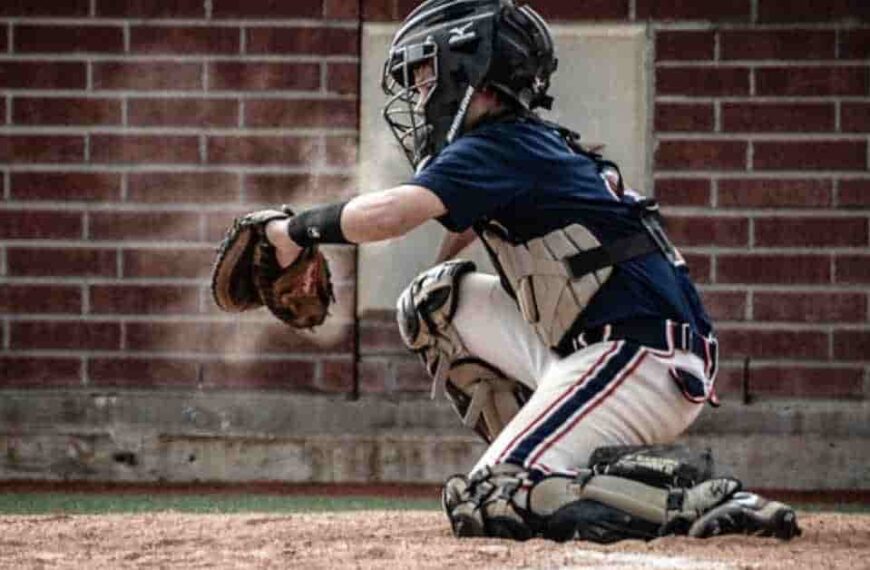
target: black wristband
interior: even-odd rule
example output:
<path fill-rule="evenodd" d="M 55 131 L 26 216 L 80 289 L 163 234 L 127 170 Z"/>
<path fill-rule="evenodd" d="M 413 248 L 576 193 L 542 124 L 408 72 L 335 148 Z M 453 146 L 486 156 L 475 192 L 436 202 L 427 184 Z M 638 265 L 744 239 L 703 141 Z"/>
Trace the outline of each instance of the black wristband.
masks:
<path fill-rule="evenodd" d="M 320 243 L 333 244 L 349 244 L 341 229 L 341 213 L 347 202 L 340 203 L 320 206 L 305 211 L 291 217 L 288 226 L 288 234 L 293 241 L 304 248 Z"/>

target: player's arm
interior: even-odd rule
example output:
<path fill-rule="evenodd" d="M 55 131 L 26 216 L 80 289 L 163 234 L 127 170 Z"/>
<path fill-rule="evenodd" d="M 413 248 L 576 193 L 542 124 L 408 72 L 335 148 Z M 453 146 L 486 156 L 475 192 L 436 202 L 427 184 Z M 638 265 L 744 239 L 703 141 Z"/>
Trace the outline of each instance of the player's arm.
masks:
<path fill-rule="evenodd" d="M 384 240 L 401 236 L 427 221 L 446 213 L 446 208 L 436 195 L 424 187 L 413 185 L 403 185 L 389 189 L 360 195 L 347 202 L 314 208 L 291 218 L 270 222 L 266 228 L 267 238 L 277 249 L 279 263 L 286 265 L 293 261 L 304 246 L 314 243 L 364 243 Z"/>
<path fill-rule="evenodd" d="M 446 232 L 441 242 L 438 253 L 436 257 L 435 263 L 438 264 L 451 259 L 458 255 L 462 250 L 473 242 L 476 237 L 474 230 L 470 228 L 460 233 Z"/>

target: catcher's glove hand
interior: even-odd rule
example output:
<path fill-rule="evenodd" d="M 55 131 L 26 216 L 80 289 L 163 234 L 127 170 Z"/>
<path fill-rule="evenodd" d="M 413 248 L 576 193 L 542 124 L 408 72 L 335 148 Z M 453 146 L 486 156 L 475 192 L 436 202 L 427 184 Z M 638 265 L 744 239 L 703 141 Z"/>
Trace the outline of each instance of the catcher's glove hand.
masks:
<path fill-rule="evenodd" d="M 265 227 L 271 221 L 292 216 L 293 212 L 285 206 L 280 210 L 261 210 L 236 219 L 219 247 L 212 275 L 212 293 L 217 306 L 228 312 L 241 312 L 265 305 L 276 317 L 295 328 L 308 328 L 321 324 L 326 318 L 330 302 L 334 299 L 327 260 L 316 246 L 305 248 L 291 265 L 282 269 L 277 260 L 275 249 L 266 238 Z"/>

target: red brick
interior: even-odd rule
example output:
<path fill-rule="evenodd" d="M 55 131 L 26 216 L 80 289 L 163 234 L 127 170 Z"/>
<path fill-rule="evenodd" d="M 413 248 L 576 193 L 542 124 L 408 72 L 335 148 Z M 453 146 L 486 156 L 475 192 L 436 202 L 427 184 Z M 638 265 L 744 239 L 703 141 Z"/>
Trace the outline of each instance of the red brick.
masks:
<path fill-rule="evenodd" d="M 18 322 L 12 321 L 10 329 L 10 345 L 12 349 L 26 350 L 41 349 L 94 350 L 116 350 L 120 348 L 120 323 L 94 322 L 48 321 L 38 321 Z"/>
<path fill-rule="evenodd" d="M 758 22 L 819 22 L 858 17 L 870 17 L 867 4 L 862 0 L 759 0 L 758 9 Z"/>
<path fill-rule="evenodd" d="M 82 310 L 82 297 L 81 288 L 77 286 L 25 284 L 7 284 L 0 284 L 0 313 L 11 314 L 79 314 Z"/>
<path fill-rule="evenodd" d="M 357 128 L 357 102 L 344 100 L 316 100 L 258 99 L 245 102 L 245 125 L 249 127 L 285 127 L 308 128 L 316 127 L 327 128 Z"/>
<path fill-rule="evenodd" d="M 361 3 L 357 0 L 325 0 L 325 14 L 328 19 L 351 19 L 355 20 L 359 18 L 360 6 Z"/>
<path fill-rule="evenodd" d="M 357 64 L 337 63 L 329 63 L 327 66 L 327 91 L 343 94 L 354 94 L 358 93 L 359 87 L 359 70 Z"/>
<path fill-rule="evenodd" d="M 655 154 L 655 164 L 657 169 L 668 170 L 741 170 L 746 167 L 746 143 L 741 141 L 691 140 L 670 140 L 659 142 Z"/>
<path fill-rule="evenodd" d="M 128 200 L 136 202 L 155 203 L 197 203 L 238 202 L 240 197 L 240 174 L 225 172 L 130 172 L 128 176 Z"/>
<path fill-rule="evenodd" d="M 351 393 L 353 389 L 353 363 L 344 361 L 324 361 L 322 364 L 322 376 L 318 385 L 319 389 L 325 392 L 338 393 Z"/>
<path fill-rule="evenodd" d="M 316 63 L 254 62 L 232 62 L 216 62 L 209 64 L 209 90 L 249 91 L 297 89 L 302 90 L 317 90 L 320 86 L 320 66 Z"/>
<path fill-rule="evenodd" d="M 12 119 L 13 123 L 23 125 L 119 125 L 121 121 L 121 101 L 113 99 L 93 98 L 53 98 L 17 98 L 13 100 L 13 110 Z"/>
<path fill-rule="evenodd" d="M 426 394 L 430 393 L 432 385 L 432 379 L 426 371 L 419 358 L 405 358 L 397 361 L 395 369 L 395 382 L 396 390 L 400 392 L 418 393 L 422 393 Z"/>
<path fill-rule="evenodd" d="M 830 207 L 832 200 L 832 183 L 827 180 L 802 178 L 803 179 L 732 179 L 720 180 L 718 184 L 718 206 L 723 207 L 758 208 L 799 207 L 813 208 Z"/>
<path fill-rule="evenodd" d="M 867 217 L 842 218 L 813 217 L 809 218 L 783 217 L 770 217 L 755 219 L 755 245 L 761 247 L 853 246 L 859 247 L 868 245 Z"/>
<path fill-rule="evenodd" d="M 587 0 L 583 2 L 567 2 L 559 0 L 536 0 L 533 4 L 534 9 L 547 20 L 601 20 L 612 19 L 621 20 L 629 17 L 629 0 Z M 409 7 L 419 4 L 416 0 L 399 1 L 399 16 L 403 18 L 410 12 Z"/>
<path fill-rule="evenodd" d="M 255 27 L 246 29 L 246 53 L 257 54 L 354 55 L 358 54 L 358 32 L 354 29 L 309 27 Z"/>
<path fill-rule="evenodd" d="M 870 361 L 870 330 L 835 330 L 833 339 L 834 359 L 847 360 Z"/>
<path fill-rule="evenodd" d="M 238 360 L 226 360 L 219 362 L 207 362 L 203 364 L 202 384 L 204 388 L 265 389 L 283 390 L 295 392 L 315 390 L 315 363 L 306 361 L 288 360 L 278 361 Z"/>
<path fill-rule="evenodd" d="M 185 240 L 196 241 L 199 236 L 199 225 L 200 217 L 198 213 L 189 212 L 136 212 L 96 211 L 90 213 L 89 237 L 98 240 Z"/>
<path fill-rule="evenodd" d="M 852 132 L 870 132 L 870 103 L 865 102 L 853 103 L 845 102 L 841 104 L 841 127 L 843 131 Z"/>
<path fill-rule="evenodd" d="M 839 58 L 843 59 L 866 59 L 870 58 L 870 28 L 863 28 L 851 30 L 840 30 Z"/>
<path fill-rule="evenodd" d="M 835 368 L 792 366 L 781 367 L 775 366 L 752 366 L 749 378 L 749 387 L 751 395 L 793 398 L 863 398 L 863 370 L 859 368 Z M 742 394 L 742 368 L 724 368 L 717 379 L 716 385 L 720 394 L 731 393 Z"/>
<path fill-rule="evenodd" d="M 200 367 L 196 361 L 188 359 L 169 359 L 116 357 L 118 358 L 90 358 L 87 363 L 87 372 L 90 385 L 98 387 L 148 388 L 159 387 L 184 387 L 191 388 L 197 386 L 200 375 Z"/>
<path fill-rule="evenodd" d="M 667 231 L 669 236 L 678 247 L 695 246 L 743 246 L 748 244 L 749 234 L 749 223 L 747 218 L 696 216 L 667 216 Z"/>
<path fill-rule="evenodd" d="M 835 55 L 835 32 L 831 30 L 791 29 L 787 30 L 725 30 L 720 33 L 720 51 L 722 60 L 747 60 L 754 59 L 769 60 L 773 59 L 788 60 L 833 59 Z"/>
<path fill-rule="evenodd" d="M 16 199 L 31 200 L 97 201 L 108 201 L 117 200 L 120 196 L 120 175 L 113 173 L 49 172 L 13 172 L 11 176 L 11 196 Z"/>
<path fill-rule="evenodd" d="M 115 250 L 102 249 L 44 248 L 35 249 L 15 248 L 8 248 L 7 253 L 8 274 L 12 276 L 68 276 L 91 277 L 115 277 L 117 273 L 117 256 Z"/>
<path fill-rule="evenodd" d="M 746 328 L 719 327 L 718 332 L 721 358 L 736 358 L 746 356 L 757 358 L 787 358 L 791 360 L 816 360 L 828 358 L 829 338 L 827 332 L 817 331 L 797 331 L 788 329 L 774 330 L 761 330 Z"/>
<path fill-rule="evenodd" d="M 718 283 L 800 284 L 824 284 L 831 282 L 831 265 L 829 255 L 777 255 L 719 254 L 716 261 L 716 279 Z"/>
<path fill-rule="evenodd" d="M 73 211 L 29 210 L 0 210 L 0 239 L 67 239 L 71 240 L 82 239 L 82 213 Z"/>
<path fill-rule="evenodd" d="M 391 364 L 395 358 L 389 357 L 364 357 L 360 359 L 359 368 L 359 390 L 361 394 L 381 394 L 392 391 L 394 384 L 392 368 Z"/>
<path fill-rule="evenodd" d="M 362 11 L 362 19 L 365 21 L 387 21 L 394 20 L 398 18 L 395 8 L 396 3 L 395 0 L 364 0 L 361 7 Z"/>
<path fill-rule="evenodd" d="M 870 255 L 836 255 L 835 258 L 836 267 L 835 272 L 835 281 L 838 283 L 863 284 L 870 284 Z"/>
<path fill-rule="evenodd" d="M 91 305 L 91 312 L 95 314 L 122 314 L 131 315 L 164 314 L 176 315 L 183 314 L 194 314 L 198 312 L 199 298 L 199 291 L 197 286 L 160 286 L 156 285 L 146 286 L 120 285 L 94 285 L 90 287 Z"/>
<path fill-rule="evenodd" d="M 756 170 L 867 170 L 867 141 L 770 141 L 770 142 L 754 142 L 753 166 Z"/>
<path fill-rule="evenodd" d="M 655 107 L 655 129 L 660 132 L 673 132 L 680 131 L 697 132 L 714 130 L 714 112 L 712 104 L 683 104 L 657 103 Z"/>
<path fill-rule="evenodd" d="M 310 164 L 316 157 L 318 150 L 317 140 L 311 137 L 275 136 L 214 136 L 208 138 L 208 162 L 223 164 L 290 164 L 303 165 Z"/>
<path fill-rule="evenodd" d="M 360 349 L 364 354 L 379 353 L 386 353 L 405 354 L 407 351 L 399 333 L 398 328 L 394 323 L 385 324 L 361 322 L 360 341 Z"/>
<path fill-rule="evenodd" d="M 213 17 L 218 18 L 266 18 L 270 19 L 285 18 L 320 18 L 323 14 L 323 0 L 294 0 L 290 2 L 282 0 L 213 0 Z"/>
<path fill-rule="evenodd" d="M 0 88 L 11 89 L 84 89 L 86 85 L 86 64 L 82 62 L 36 61 L 0 61 Z"/>
<path fill-rule="evenodd" d="M 197 136 L 163 135 L 91 135 L 91 161 L 97 163 L 121 163 L 130 164 L 153 163 L 174 163 L 179 164 L 200 162 L 199 147 L 199 140 Z"/>
<path fill-rule="evenodd" d="M 48 16 L 53 17 L 76 16 L 85 16 L 89 15 L 90 5 L 90 0 L 69 0 L 59 4 L 56 0 L 4 0 L 0 5 L 0 16 L 8 17 L 9 16 Z"/>
<path fill-rule="evenodd" d="M 128 106 L 128 120 L 130 125 L 139 126 L 176 126 L 199 127 L 236 127 L 239 123 L 239 105 L 236 100 L 226 99 L 159 98 L 155 99 L 137 99 L 129 99 Z"/>
<path fill-rule="evenodd" d="M 237 54 L 240 50 L 240 29 L 224 27 L 184 26 L 132 26 L 130 30 L 130 51 L 135 54 L 141 53 L 156 54 Z"/>
<path fill-rule="evenodd" d="M 760 68 L 755 71 L 756 77 L 756 91 L 759 96 L 809 96 L 816 97 L 830 95 L 866 95 L 868 87 L 868 70 L 863 67 L 840 67 L 823 66 L 819 67 L 782 67 Z"/>
<path fill-rule="evenodd" d="M 719 67 L 715 68 L 695 67 L 670 67 L 656 69 L 656 91 L 658 95 L 716 96 L 739 95 L 749 95 L 749 69 L 738 67 Z"/>
<path fill-rule="evenodd" d="M 194 352 L 198 353 L 213 352 L 238 352 L 232 341 L 233 332 L 238 328 L 236 323 L 228 322 L 217 323 L 195 322 L 132 322 L 125 325 L 126 348 L 131 351 L 166 352 Z"/>
<path fill-rule="evenodd" d="M 702 297 L 704 305 L 711 317 L 716 321 L 726 320 L 727 321 L 741 321 L 746 320 L 747 294 L 742 291 L 703 291 Z"/>
<path fill-rule="evenodd" d="M 712 60 L 714 56 L 715 35 L 713 31 L 706 30 L 702 31 L 663 30 L 657 32 L 655 41 L 656 57 L 657 61 L 682 60 Z"/>
<path fill-rule="evenodd" d="M 22 357 L 0 356 L 0 387 L 8 388 L 15 387 L 57 387 L 81 385 L 81 360 L 77 358 L 44 358 Z"/>
<path fill-rule="evenodd" d="M 84 138 L 79 136 L 45 135 L 0 135 L 0 163 L 68 163 L 81 162 L 84 157 Z"/>
<path fill-rule="evenodd" d="M 296 331 L 273 319 L 265 323 L 259 322 L 240 322 L 232 340 L 237 352 L 246 351 L 257 353 L 287 354 L 292 353 L 350 353 L 353 348 L 353 325 L 349 322 L 339 322 L 331 321 L 326 323 L 312 332 Z"/>
<path fill-rule="evenodd" d="M 852 207 L 865 208 L 870 207 L 870 179 L 867 178 L 863 179 L 845 179 L 839 181 L 838 196 L 838 205 L 841 207 Z"/>
<path fill-rule="evenodd" d="M 707 21 L 738 20 L 747 21 L 750 17 L 750 0 L 735 0 L 727 2 L 700 2 L 693 0 L 637 0 L 636 11 L 637 19 L 676 20 L 700 20 Z"/>
<path fill-rule="evenodd" d="M 210 276 L 212 264 L 216 255 L 213 247 L 206 248 L 138 249 L 124 250 L 122 256 L 123 277 L 130 278 L 159 278 L 163 279 L 202 278 Z"/>
<path fill-rule="evenodd" d="M 139 18 L 201 18 L 205 16 L 204 4 L 202 0 L 126 0 L 122 2 L 115 0 L 97 0 L 96 15 L 103 17 Z"/>
<path fill-rule="evenodd" d="M 682 253 L 691 277 L 696 283 L 703 284 L 711 282 L 711 277 L 712 261 L 709 255 L 690 253 Z"/>
<path fill-rule="evenodd" d="M 358 141 L 356 137 L 346 137 L 335 136 L 326 138 L 326 154 L 327 164 L 331 166 L 355 166 L 357 162 L 358 145 Z"/>
<path fill-rule="evenodd" d="M 835 127 L 835 108 L 833 104 L 772 104 L 760 103 L 756 104 L 724 103 L 722 107 L 722 131 L 741 132 L 810 132 L 833 131 Z"/>
<path fill-rule="evenodd" d="M 202 90 L 202 64 L 198 63 L 164 62 L 93 62 L 93 84 L 95 89 L 102 90 Z"/>
<path fill-rule="evenodd" d="M 212 210 L 204 213 L 206 230 L 204 239 L 209 242 L 217 243 L 225 237 L 228 228 L 232 225 L 235 218 L 247 214 L 253 209 L 248 206 L 240 205 L 224 210 Z M 274 202 L 268 205 L 268 207 L 274 207 Z"/>
<path fill-rule="evenodd" d="M 862 322 L 866 320 L 867 312 L 867 298 L 865 293 L 797 293 L 781 291 L 777 292 L 755 292 L 753 302 L 753 317 L 759 321 L 778 321 L 819 323 L 834 322 Z"/>
<path fill-rule="evenodd" d="M 119 53 L 124 51 L 123 29 L 119 26 L 82 26 L 16 25 L 13 32 L 13 51 L 20 53 L 66 53 L 70 52 L 111 53 Z"/>
<path fill-rule="evenodd" d="M 669 179 L 655 179 L 655 199 L 664 206 L 709 206 L 711 186 L 709 179 L 694 179 L 673 178 Z"/>
<path fill-rule="evenodd" d="M 356 195 L 358 189 L 353 178 L 337 175 L 294 175 L 251 174 L 245 177 L 244 188 L 245 202 L 256 204 L 274 204 L 279 203 L 310 204 L 343 199 L 348 199 Z"/>

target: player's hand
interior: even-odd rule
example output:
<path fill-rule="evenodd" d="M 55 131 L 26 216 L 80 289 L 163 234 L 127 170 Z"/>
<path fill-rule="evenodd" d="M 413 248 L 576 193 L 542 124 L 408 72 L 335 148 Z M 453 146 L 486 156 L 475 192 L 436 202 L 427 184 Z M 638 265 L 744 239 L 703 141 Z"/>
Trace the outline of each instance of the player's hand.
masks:
<path fill-rule="evenodd" d="M 303 248 L 297 244 L 289 237 L 288 230 L 289 218 L 270 221 L 267 225 L 265 231 L 267 240 L 275 247 L 277 261 L 282 268 L 286 268 L 298 258 Z"/>

